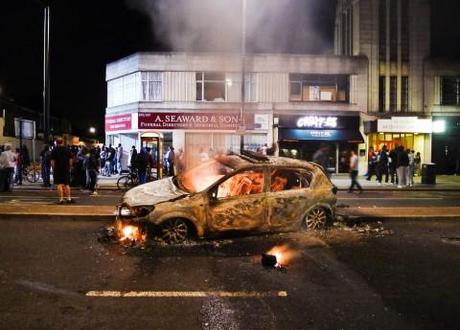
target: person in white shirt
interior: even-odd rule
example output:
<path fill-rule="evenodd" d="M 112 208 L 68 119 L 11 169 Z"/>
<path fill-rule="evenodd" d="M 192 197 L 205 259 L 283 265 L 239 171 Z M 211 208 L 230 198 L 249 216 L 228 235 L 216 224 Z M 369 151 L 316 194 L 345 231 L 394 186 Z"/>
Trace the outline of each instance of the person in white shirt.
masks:
<path fill-rule="evenodd" d="M 2 152 L 0 156 L 0 167 L 5 174 L 4 181 L 4 190 L 11 191 L 12 191 L 12 188 L 14 180 L 13 175 L 14 177 L 14 168 L 16 164 L 17 156 L 11 149 L 11 145 L 6 143 L 5 147 L 5 151 Z"/>
<path fill-rule="evenodd" d="M 362 194 L 363 190 L 361 186 L 357 180 L 358 172 L 358 157 L 355 151 L 351 149 L 350 162 L 350 172 L 351 184 L 348 191 L 350 193 L 354 192 L 353 191 L 355 185 Z"/>

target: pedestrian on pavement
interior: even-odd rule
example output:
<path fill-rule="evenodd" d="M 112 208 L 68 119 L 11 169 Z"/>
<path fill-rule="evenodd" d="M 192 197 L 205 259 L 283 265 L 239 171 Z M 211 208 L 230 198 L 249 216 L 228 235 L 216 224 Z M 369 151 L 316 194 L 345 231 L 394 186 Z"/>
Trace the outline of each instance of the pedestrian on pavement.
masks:
<path fill-rule="evenodd" d="M 328 169 L 329 161 L 329 147 L 326 143 L 322 143 L 319 148 L 314 154 L 312 160 L 319 165 L 323 167 L 325 175 L 326 174 L 330 178 L 330 174 Z"/>
<path fill-rule="evenodd" d="M 175 174 L 175 168 L 174 170 L 175 164 L 175 156 L 174 147 L 172 146 L 170 146 L 165 158 L 166 158 L 167 162 L 167 168 L 168 170 L 167 175 L 170 176 L 174 176 Z"/>
<path fill-rule="evenodd" d="M 384 174 L 385 176 L 385 183 L 388 183 L 389 179 L 389 175 L 388 168 L 389 158 L 386 145 L 383 145 L 383 146 L 379 154 L 377 164 L 377 179 L 380 185 L 382 182 L 382 178 Z"/>
<path fill-rule="evenodd" d="M 122 174 L 121 173 L 123 169 L 122 166 L 123 152 L 123 148 L 121 144 L 120 142 L 116 150 L 116 167 L 118 174 Z"/>
<path fill-rule="evenodd" d="M 1 160 L 0 161 L 1 166 L 4 171 L 4 191 L 8 191 L 12 192 L 13 188 L 14 176 L 14 170 L 16 163 L 17 156 L 11 149 L 11 144 L 6 144 L 3 151 L 0 156 Z"/>
<path fill-rule="evenodd" d="M 406 170 L 406 182 L 409 187 L 412 187 L 414 183 L 413 176 L 414 178 L 415 166 L 415 159 L 414 151 L 409 149 L 407 149 L 406 152 L 408 156 L 409 162 L 409 164 Z"/>
<path fill-rule="evenodd" d="M 23 164 L 23 160 L 21 150 L 18 148 L 16 148 L 16 155 L 15 170 L 14 183 L 17 185 L 22 185 L 23 177 L 23 171 L 24 169 Z"/>
<path fill-rule="evenodd" d="M 129 166 L 133 169 L 135 169 L 135 160 L 138 153 L 136 147 L 133 145 L 130 152 Z"/>
<path fill-rule="evenodd" d="M 45 144 L 43 149 L 40 154 L 41 168 L 41 173 L 44 187 L 50 187 L 50 183 L 51 163 L 51 152 L 52 146 L 47 144 Z"/>
<path fill-rule="evenodd" d="M 396 172 L 397 156 L 396 147 L 394 147 L 389 153 L 389 160 L 388 158 L 389 164 L 389 172 L 391 181 L 391 185 L 392 184 L 398 183 Z"/>
<path fill-rule="evenodd" d="M 53 179 L 59 197 L 58 204 L 70 203 L 74 203 L 74 201 L 71 197 L 70 178 L 70 172 L 72 165 L 72 155 L 70 150 L 64 146 L 63 138 L 58 138 L 56 141 L 56 145 L 51 154 L 51 164 L 53 171 Z"/>
<path fill-rule="evenodd" d="M 181 147 L 178 151 L 178 153 L 176 156 L 176 166 L 177 174 L 182 174 L 185 170 L 185 156 L 182 148 Z"/>
<path fill-rule="evenodd" d="M 402 145 L 399 145 L 397 149 L 397 153 L 396 151 L 397 157 L 396 168 L 398 180 L 398 188 L 402 188 L 407 185 L 407 169 L 409 165 L 409 159 L 408 155 L 406 151 Z"/>
<path fill-rule="evenodd" d="M 419 176 L 420 176 L 421 162 L 421 157 L 420 152 L 417 152 L 414 157 L 414 164 L 415 168 L 414 171 L 414 175 Z"/>
<path fill-rule="evenodd" d="M 359 162 L 358 157 L 356 151 L 352 150 L 351 149 L 351 153 L 349 162 L 350 176 L 351 180 L 351 184 L 348 191 L 350 193 L 352 193 L 355 186 L 357 187 L 361 194 L 363 191 L 363 189 L 357 180 L 358 172 L 358 166 Z"/>
<path fill-rule="evenodd" d="M 378 179 L 377 170 L 377 166 L 378 160 L 377 153 L 375 152 L 373 147 L 371 147 L 369 148 L 368 157 L 368 171 L 366 180 L 369 181 L 371 180 L 373 175 L 377 175 L 376 176 Z"/>
<path fill-rule="evenodd" d="M 145 148 L 141 147 L 140 152 L 136 155 L 135 162 L 135 168 L 137 171 L 139 182 L 139 184 L 143 184 L 146 183 L 146 173 L 149 163 L 148 154 Z"/>
<path fill-rule="evenodd" d="M 97 195 L 96 186 L 97 188 L 97 178 L 101 165 L 100 160 L 97 154 L 97 149 L 93 147 L 90 151 L 86 163 L 86 170 L 88 174 L 89 178 L 89 187 L 90 195 Z"/>

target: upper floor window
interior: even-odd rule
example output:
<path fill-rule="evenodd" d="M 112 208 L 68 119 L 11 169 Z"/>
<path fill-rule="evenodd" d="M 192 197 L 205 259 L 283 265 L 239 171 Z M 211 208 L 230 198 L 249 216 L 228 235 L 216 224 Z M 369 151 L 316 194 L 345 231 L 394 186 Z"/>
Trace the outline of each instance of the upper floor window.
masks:
<path fill-rule="evenodd" d="M 325 102 L 349 102 L 349 76 L 345 75 L 322 75 L 300 74 L 290 74 L 290 101 L 301 101 L 308 102 L 306 101 Z"/>
<path fill-rule="evenodd" d="M 460 106 L 460 77 L 454 76 L 446 76 L 441 78 L 441 105 L 449 105 Z"/>
<path fill-rule="evenodd" d="M 245 102 L 256 102 L 257 98 L 256 93 L 256 74 L 254 73 L 249 73 L 245 75 Z"/>
<path fill-rule="evenodd" d="M 227 83 L 226 80 L 225 73 L 208 72 L 197 72 L 196 75 L 196 101 L 216 101 L 214 102 L 222 101 L 220 102 L 226 101 L 226 87 Z"/>
<path fill-rule="evenodd" d="M 142 72 L 141 74 L 142 84 L 141 101 L 162 101 L 162 76 L 161 72 Z"/>

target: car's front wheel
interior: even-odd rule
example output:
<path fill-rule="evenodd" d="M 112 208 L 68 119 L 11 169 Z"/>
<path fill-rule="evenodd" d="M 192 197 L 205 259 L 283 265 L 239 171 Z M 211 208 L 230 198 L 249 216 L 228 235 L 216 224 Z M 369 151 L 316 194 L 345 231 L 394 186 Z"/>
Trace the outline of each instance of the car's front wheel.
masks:
<path fill-rule="evenodd" d="M 322 207 L 317 206 L 317 207 L 312 208 L 307 214 L 304 219 L 302 226 L 304 230 L 314 230 L 323 229 L 327 227 L 329 219 L 328 213 L 326 209 Z"/>
<path fill-rule="evenodd" d="M 186 242 L 190 237 L 190 229 L 188 225 L 184 219 L 177 218 L 167 220 L 161 224 L 159 232 L 159 237 L 165 242 L 169 244 L 180 244 Z"/>

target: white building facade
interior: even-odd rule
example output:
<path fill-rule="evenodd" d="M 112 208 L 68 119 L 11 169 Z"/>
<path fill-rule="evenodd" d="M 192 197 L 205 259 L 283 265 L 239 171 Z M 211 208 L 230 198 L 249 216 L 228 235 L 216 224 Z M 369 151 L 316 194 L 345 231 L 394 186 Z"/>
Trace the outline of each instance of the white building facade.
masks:
<path fill-rule="evenodd" d="M 258 55 L 245 57 L 245 101 L 243 107 L 241 101 L 242 90 L 241 57 L 237 54 L 165 53 L 138 53 L 107 65 L 108 106 L 106 110 L 106 144 L 116 144 L 121 143 L 126 151 L 132 146 L 148 146 L 151 137 L 162 135 L 165 151 L 168 146 L 184 150 L 186 165 L 195 165 L 201 152 L 239 152 L 241 129 L 244 125 L 244 149 L 257 151 L 276 144 L 279 155 L 310 160 L 322 142 L 330 146 L 330 168 L 337 172 L 348 172 L 346 154 L 350 149 L 363 149 L 362 122 L 361 114 L 367 112 L 368 62 L 362 57 L 290 55 Z"/>

